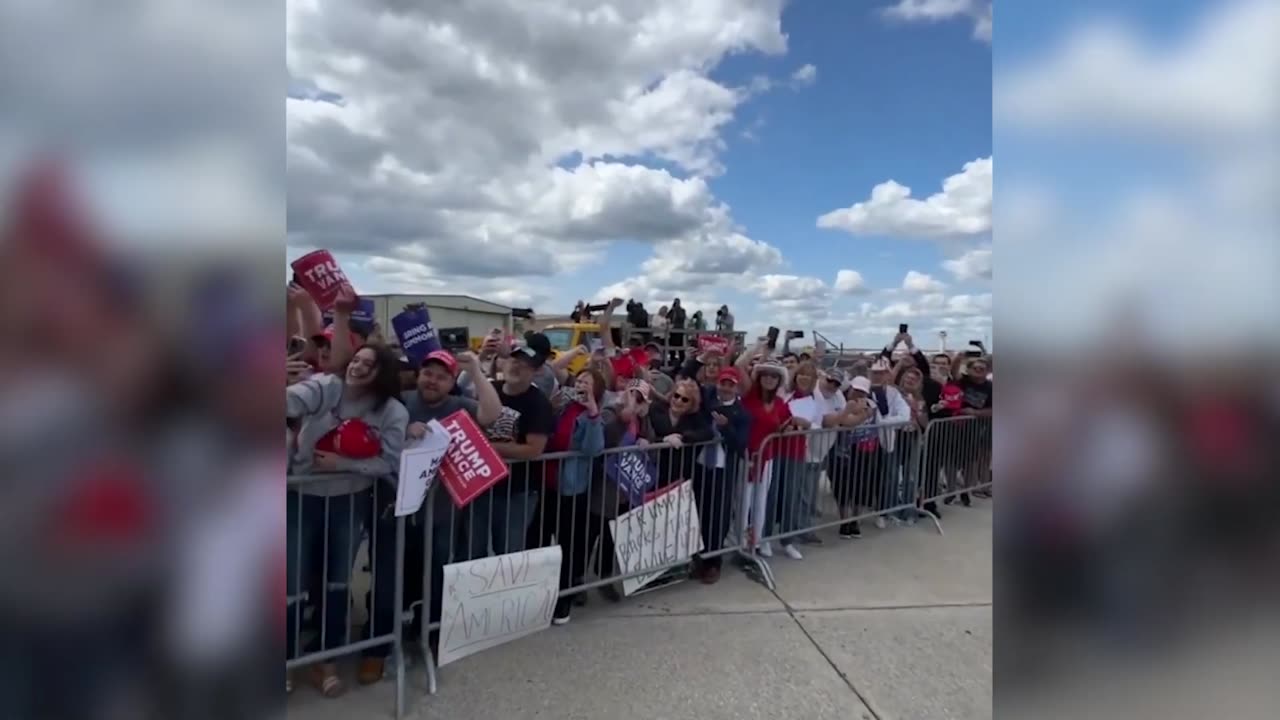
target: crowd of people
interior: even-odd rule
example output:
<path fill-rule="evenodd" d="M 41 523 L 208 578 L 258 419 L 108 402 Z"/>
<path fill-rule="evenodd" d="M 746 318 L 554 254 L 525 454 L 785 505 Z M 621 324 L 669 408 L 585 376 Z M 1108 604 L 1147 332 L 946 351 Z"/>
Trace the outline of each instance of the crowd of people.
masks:
<path fill-rule="evenodd" d="M 352 559 L 363 536 L 371 538 L 372 597 L 364 638 L 398 631 L 402 608 L 394 607 L 393 579 L 401 569 L 406 580 L 404 604 L 422 603 L 413 625 L 439 620 L 440 598 L 422 598 L 422 567 L 429 566 L 437 588 L 446 563 L 558 544 L 562 547 L 561 590 L 617 576 L 609 522 L 642 501 L 610 477 L 606 449 L 636 448 L 656 470 L 655 489 L 690 480 L 696 501 L 703 548 L 690 569 L 694 577 L 713 585 L 722 575 L 721 550 L 742 541 L 733 539 L 735 512 L 756 554 L 772 558 L 774 537 L 787 557 L 802 560 L 800 546 L 823 542 L 813 531 L 824 472 L 839 507 L 841 538 L 861 537 L 858 517 L 895 510 L 903 520 L 940 508 L 902 494 L 918 472 L 922 499 L 938 498 L 942 482 L 973 487 L 989 474 L 990 423 L 980 444 L 966 441 L 964 453 L 913 453 L 930 421 L 955 416 L 991 417 L 992 390 L 990 357 L 972 354 L 926 356 L 903 331 L 879 353 L 841 370 L 810 354 L 774 348 L 768 340 L 726 353 L 691 351 L 679 364 L 658 344 L 618 347 L 608 332 L 597 350 L 580 347 L 554 357 L 548 338 L 533 331 L 509 346 L 498 333 L 487 337 L 478 353 L 433 351 L 416 368 L 390 347 L 350 331 L 355 298 L 349 291 L 339 296 L 328 328 L 310 295 L 291 286 L 287 403 L 290 469 L 288 562 L 289 658 L 341 647 L 349 641 Z M 396 567 L 395 476 L 403 447 L 430 432 L 429 424 L 460 411 L 469 413 L 510 468 L 510 475 L 460 510 L 441 494 L 409 520 L 403 568 Z M 384 677 L 389 647 L 365 649 L 357 680 L 369 685 Z M 309 665 L 310 682 L 328 697 L 345 691 L 332 661 Z M 552 622 L 565 624 L 586 594 L 561 593 Z M 615 299 L 601 306 L 580 306 L 581 316 L 597 311 L 606 327 L 624 301 Z M 678 299 L 661 318 L 687 328 Z M 431 558 L 426 562 L 425 514 L 432 513 Z M 600 593 L 613 602 L 621 599 L 617 588 L 604 584 Z M 590 360 L 572 376 L 568 369 L 583 354 Z M 741 478 L 751 483 L 739 502 L 734 497 Z M 953 494 L 968 505 L 968 493 Z"/>

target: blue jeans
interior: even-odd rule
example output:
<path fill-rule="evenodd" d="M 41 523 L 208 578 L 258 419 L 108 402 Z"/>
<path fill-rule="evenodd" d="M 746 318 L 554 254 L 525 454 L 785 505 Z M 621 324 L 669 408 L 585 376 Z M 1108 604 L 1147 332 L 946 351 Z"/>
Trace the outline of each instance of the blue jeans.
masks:
<path fill-rule="evenodd" d="M 801 460 L 775 457 L 772 461 L 771 482 L 769 493 L 770 510 L 767 516 L 775 521 L 768 535 L 790 533 L 809 525 L 801 519 L 803 490 L 806 484 L 805 463 Z M 781 540 L 784 545 L 793 543 L 798 539 L 794 536 Z"/>
<path fill-rule="evenodd" d="M 794 523 L 794 528 L 799 529 L 814 526 L 818 518 L 818 488 L 822 470 L 822 464 L 805 462 L 799 474 L 799 500 L 797 504 L 797 513 Z"/>
<path fill-rule="evenodd" d="M 295 658 L 301 653 L 336 648 L 346 644 L 350 603 L 350 584 L 356 551 L 366 528 L 372 501 L 372 489 L 352 494 L 328 497 L 304 495 L 291 491 L 287 492 L 287 592 L 289 613 L 286 624 L 287 658 Z M 302 648 L 297 647 L 303 607 L 299 595 L 305 590 L 313 605 L 319 600 L 323 641 L 315 637 Z"/>

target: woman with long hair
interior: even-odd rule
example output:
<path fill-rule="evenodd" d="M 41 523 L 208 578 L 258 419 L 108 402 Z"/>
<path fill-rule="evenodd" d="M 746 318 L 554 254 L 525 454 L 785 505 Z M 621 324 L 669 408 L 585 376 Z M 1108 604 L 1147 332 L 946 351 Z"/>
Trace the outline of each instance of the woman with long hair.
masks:
<path fill-rule="evenodd" d="M 689 379 L 681 379 L 674 384 L 669 403 L 655 402 L 650 417 L 650 422 L 657 441 L 672 446 L 657 452 L 659 488 L 685 480 L 693 480 L 698 466 L 695 459 L 706 449 L 702 447 L 685 447 L 709 443 L 715 438 L 709 415 L 702 412 L 702 392 L 697 383 Z"/>
<path fill-rule="evenodd" d="M 791 468 L 796 474 L 795 480 L 789 482 L 791 496 L 794 500 L 791 516 L 785 519 L 789 531 L 799 530 L 818 519 L 818 487 L 824 461 L 834 445 L 838 433 L 840 413 L 844 406 L 843 397 L 838 402 L 833 398 L 839 392 L 825 392 L 820 386 L 820 372 L 813 361 L 804 361 L 798 365 L 792 380 L 793 393 L 787 404 L 793 416 L 808 423 L 808 427 L 815 430 L 804 437 L 802 465 Z M 798 538 L 801 543 L 817 545 L 823 543 L 815 532 L 809 531 Z"/>
<path fill-rule="evenodd" d="M 376 506 L 373 489 L 378 481 L 396 474 L 410 417 L 400 401 L 399 357 L 385 348 L 366 345 L 357 350 L 342 375 L 323 374 L 286 387 L 286 417 L 299 423 L 290 456 L 290 476 L 305 476 L 289 486 L 287 497 L 287 603 L 291 611 L 287 629 L 288 657 L 340 647 L 349 641 L 350 582 L 355 553 Z M 297 647 L 304 592 L 320 600 L 321 632 L 303 647 Z M 311 680 L 326 697 L 336 697 L 345 691 L 333 662 L 312 665 Z"/>

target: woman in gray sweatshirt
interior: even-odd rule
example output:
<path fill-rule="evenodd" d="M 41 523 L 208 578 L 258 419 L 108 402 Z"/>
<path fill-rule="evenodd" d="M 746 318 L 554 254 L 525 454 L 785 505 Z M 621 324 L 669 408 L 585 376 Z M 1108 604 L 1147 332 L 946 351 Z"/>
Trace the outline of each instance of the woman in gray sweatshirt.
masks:
<path fill-rule="evenodd" d="M 356 550 L 369 520 L 376 478 L 396 476 L 409 420 L 407 411 L 399 400 L 399 357 L 384 348 L 367 345 L 356 351 L 343 376 L 323 374 L 286 387 L 287 417 L 300 423 L 290 455 L 290 475 L 287 502 L 288 552 L 287 600 L 290 611 L 287 626 L 288 658 L 307 652 L 336 648 L 350 641 L 348 637 L 349 587 Z M 303 591 L 321 599 L 321 633 L 303 648 L 297 648 Z M 313 665 L 311 681 L 329 698 L 344 692 L 332 662 Z"/>

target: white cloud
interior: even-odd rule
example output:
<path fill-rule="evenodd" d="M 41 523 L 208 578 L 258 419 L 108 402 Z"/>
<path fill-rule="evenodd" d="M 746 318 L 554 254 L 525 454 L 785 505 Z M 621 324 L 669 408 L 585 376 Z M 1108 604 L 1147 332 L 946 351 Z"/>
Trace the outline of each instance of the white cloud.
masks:
<path fill-rule="evenodd" d="M 992 262 L 992 249 L 989 245 L 967 251 L 958 258 L 947 260 L 942 263 L 943 268 L 949 272 L 959 281 L 984 280 L 992 280 L 993 269 Z"/>
<path fill-rule="evenodd" d="M 816 82 L 817 76 L 817 69 L 815 65 L 811 64 L 806 64 L 798 69 L 792 74 L 791 79 L 793 87 L 801 87 L 811 85 Z"/>
<path fill-rule="evenodd" d="M 1087 128 L 1113 134 L 1162 135 L 1201 142 L 1230 136 L 1273 137 L 1280 113 L 1276 90 L 1280 85 L 1280 54 L 1275 51 L 1276 28 L 1280 26 L 1280 6 L 1269 0 L 1244 0 L 1216 4 L 1186 35 L 1171 43 L 1143 38 L 1133 26 L 1099 18 L 1069 31 L 1063 42 L 1036 59 L 995 77 L 995 107 L 998 120 L 1040 129 Z"/>
<path fill-rule="evenodd" d="M 958 18 L 969 18 L 973 23 L 972 35 L 976 39 L 990 44 L 992 37 L 992 2 L 988 0 L 900 0 L 897 4 L 883 9 L 882 13 L 888 19 L 904 22 L 938 22 Z"/>
<path fill-rule="evenodd" d="M 942 191 L 922 200 L 911 197 L 911 189 L 891 180 L 873 187 L 869 200 L 821 215 L 816 221 L 819 228 L 842 230 L 857 235 L 940 238 L 979 235 L 990 231 L 992 206 L 992 157 L 986 157 L 966 163 L 961 172 L 944 179 Z"/>
<path fill-rule="evenodd" d="M 880 342 L 887 342 L 893 333 L 872 332 L 867 328 L 875 327 L 881 330 L 889 328 L 888 324 L 908 323 L 918 343 L 931 347 L 939 344 L 938 333 L 944 332 L 953 337 L 964 335 L 968 338 L 980 338 L 990 335 L 992 330 L 992 296 L 988 294 L 947 296 L 941 293 L 927 293 L 905 300 L 894 301 L 880 306 L 870 302 L 862 303 L 858 311 L 847 316 L 845 321 L 858 329 L 857 337 L 886 336 Z"/>
<path fill-rule="evenodd" d="M 398 262 L 417 265 L 416 277 L 518 286 L 534 277 L 557 290 L 571 273 L 598 265 L 617 241 L 635 241 L 655 248 L 642 270 L 665 277 L 638 284 L 658 290 L 686 287 L 733 273 L 768 271 L 781 263 L 779 250 L 748 236 L 703 180 L 720 171 L 721 134 L 753 90 L 722 85 L 710 75 L 728 53 L 783 54 L 782 0 L 726 0 L 714 3 L 625 0 L 591 8 L 500 0 L 478 3 L 339 2 L 335 0 L 289 0 L 286 62 L 296 85 L 314 86 L 307 97 L 340 97 L 340 104 L 291 98 L 288 103 L 289 246 L 326 247 L 350 255 L 384 258 L 393 266 L 372 263 L 369 272 L 392 283 Z"/>
<path fill-rule="evenodd" d="M 861 274 L 855 270 L 843 269 L 837 272 L 834 288 L 838 293 L 847 294 L 856 294 L 866 292 L 868 289 Z"/>
<path fill-rule="evenodd" d="M 938 293 L 944 289 L 945 285 L 927 274 L 920 273 L 914 270 L 909 270 L 904 278 L 902 285 L 902 289 L 909 292 L 925 294 Z"/>
<path fill-rule="evenodd" d="M 818 278 L 789 275 L 763 275 L 753 288 L 764 300 L 772 302 L 809 302 L 830 300 L 830 291 L 825 282 Z"/>

